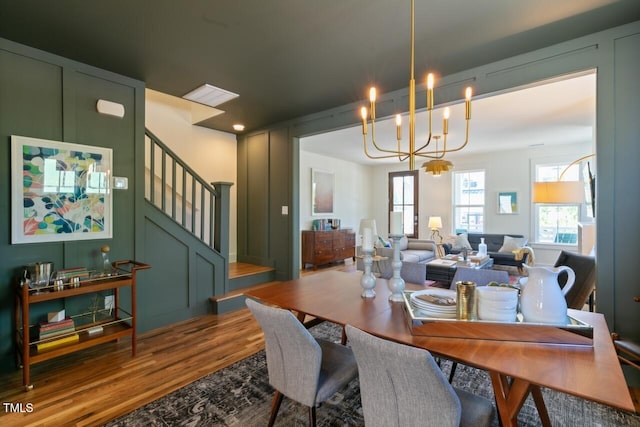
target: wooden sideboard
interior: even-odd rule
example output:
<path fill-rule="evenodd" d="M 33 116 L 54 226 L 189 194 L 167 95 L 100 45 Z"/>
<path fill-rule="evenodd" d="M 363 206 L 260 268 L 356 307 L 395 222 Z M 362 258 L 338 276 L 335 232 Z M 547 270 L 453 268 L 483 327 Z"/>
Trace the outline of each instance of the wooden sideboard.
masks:
<path fill-rule="evenodd" d="M 337 229 L 339 230 L 321 231 L 316 231 L 302 230 L 302 263 L 304 268 L 309 264 L 313 265 L 315 271 L 319 265 L 332 263 L 338 261 L 342 261 L 347 258 L 355 259 L 355 233 L 350 229 Z"/>

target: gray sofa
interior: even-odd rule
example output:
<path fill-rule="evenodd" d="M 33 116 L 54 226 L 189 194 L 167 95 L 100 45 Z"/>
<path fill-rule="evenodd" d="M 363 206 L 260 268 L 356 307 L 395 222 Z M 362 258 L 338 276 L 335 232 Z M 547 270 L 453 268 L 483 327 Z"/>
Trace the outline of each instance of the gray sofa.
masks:
<path fill-rule="evenodd" d="M 503 245 L 505 236 L 522 239 L 522 246 L 526 248 L 527 240 L 523 235 L 511 234 L 494 234 L 468 233 L 468 241 L 474 251 L 478 251 L 478 245 L 483 237 L 487 247 L 488 254 L 493 260 L 495 265 L 511 266 L 521 268 L 523 264 L 527 264 L 528 253 L 523 253 L 521 257 L 516 256 L 512 251 L 504 252 L 499 251 Z M 448 244 L 443 244 L 445 254 L 452 253 L 460 253 L 461 251 L 453 248 Z"/>
<path fill-rule="evenodd" d="M 400 275 L 407 283 L 424 284 L 426 280 L 426 263 L 436 257 L 436 245 L 434 241 L 430 240 L 414 239 L 403 237 L 400 241 L 400 257 L 402 264 Z M 380 272 L 380 277 L 387 279 L 392 277 L 393 271 L 392 267 L 393 253 L 393 248 L 381 247 L 376 248 L 376 255 L 388 258 L 377 262 L 378 265 L 374 267 L 373 272 Z M 357 270 L 364 270 L 362 258 L 357 258 Z M 361 255 L 360 247 L 358 247 L 358 254 Z"/>

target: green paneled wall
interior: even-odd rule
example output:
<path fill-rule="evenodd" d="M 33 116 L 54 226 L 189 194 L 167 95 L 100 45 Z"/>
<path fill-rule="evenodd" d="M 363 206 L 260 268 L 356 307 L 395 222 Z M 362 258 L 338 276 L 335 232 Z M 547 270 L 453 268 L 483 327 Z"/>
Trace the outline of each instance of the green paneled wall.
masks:
<path fill-rule="evenodd" d="M 283 243 L 291 241 L 290 214 L 282 215 L 282 206 L 289 208 L 291 196 L 291 145 L 289 141 L 287 127 L 270 131 L 270 145 L 269 156 L 270 160 L 269 187 L 270 200 L 269 209 L 269 250 L 271 257 L 275 260 L 276 274 L 276 279 L 285 280 L 290 277 L 291 265 L 294 257 L 298 257 L 297 253 L 292 253 L 290 245 Z"/>
<path fill-rule="evenodd" d="M 297 208 L 293 200 L 297 201 L 297 195 L 293 195 L 294 182 L 297 178 L 297 169 L 293 160 L 297 154 L 293 151 L 294 146 L 290 140 L 288 127 L 285 126 L 239 138 L 238 145 L 238 261 L 273 266 L 276 270 L 276 280 L 287 280 L 297 275 L 297 255 L 292 250 L 293 214 Z M 288 214 L 281 213 L 284 206 L 289 210 Z"/>
<path fill-rule="evenodd" d="M 640 86 L 638 81 L 640 65 L 640 34 L 620 38 L 615 41 L 615 119 L 616 123 L 615 170 L 615 182 L 619 184 L 614 187 L 615 210 L 614 208 L 615 239 L 618 243 L 615 247 L 614 267 L 615 279 L 620 285 L 615 288 L 614 300 L 616 329 L 622 336 L 633 337 L 640 342 L 640 304 L 634 301 L 633 297 L 640 297 L 640 284 L 638 280 L 638 258 L 640 252 L 636 247 L 635 241 L 640 235 L 640 223 L 637 219 L 637 214 L 640 210 L 640 197 L 638 197 L 640 182 L 640 169 L 638 165 L 640 158 Z M 637 375 L 637 384 L 640 384 L 640 375 Z M 600 211 L 598 204 L 595 210 Z"/>
<path fill-rule="evenodd" d="M 111 246 L 111 260 L 134 258 L 134 233 L 135 221 L 133 211 L 135 189 L 134 170 L 136 162 L 134 149 L 140 127 L 136 123 L 137 104 L 143 103 L 143 83 L 100 70 L 0 39 L 0 364 L 2 371 L 15 367 L 13 351 L 13 285 L 17 270 L 23 265 L 36 261 L 53 261 L 55 269 L 74 266 L 95 267 L 99 261 L 100 247 L 104 244 Z M 10 138 L 12 134 L 109 148 L 113 149 L 113 175 L 129 177 L 130 190 L 114 192 L 113 205 L 113 238 L 104 240 L 12 245 L 10 236 L 11 200 Z M 36 305 L 33 309 L 32 321 L 42 320 L 46 313 L 56 308 L 65 308 L 70 311 L 88 306 L 88 301 L 75 298 L 67 301 Z M 96 103 L 100 98 L 124 104 L 126 113 L 123 119 L 97 114 Z"/>

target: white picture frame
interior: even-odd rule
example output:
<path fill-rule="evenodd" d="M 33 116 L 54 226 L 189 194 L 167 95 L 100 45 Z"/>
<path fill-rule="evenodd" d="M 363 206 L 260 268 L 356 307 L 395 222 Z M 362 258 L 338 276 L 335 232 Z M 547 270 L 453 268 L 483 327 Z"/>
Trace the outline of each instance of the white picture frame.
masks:
<path fill-rule="evenodd" d="M 17 244 L 83 240 L 112 238 L 112 194 L 110 186 L 112 166 L 112 149 L 106 148 L 13 135 L 11 135 L 11 244 Z"/>
<path fill-rule="evenodd" d="M 518 214 L 519 209 L 518 200 L 518 193 L 514 191 L 506 191 L 502 192 L 497 192 L 497 213 L 505 215 L 514 214 Z"/>

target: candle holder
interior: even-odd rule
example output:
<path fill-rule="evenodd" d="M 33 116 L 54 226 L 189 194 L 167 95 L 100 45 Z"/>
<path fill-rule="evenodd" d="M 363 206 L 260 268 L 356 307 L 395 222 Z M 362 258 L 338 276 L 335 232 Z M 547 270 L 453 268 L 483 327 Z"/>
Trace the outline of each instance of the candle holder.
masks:
<path fill-rule="evenodd" d="M 393 242 L 393 251 L 392 268 L 393 272 L 392 276 L 388 281 L 388 287 L 392 293 L 389 297 L 389 301 L 396 302 L 403 302 L 403 294 L 405 287 L 405 281 L 400 277 L 400 273 L 402 265 L 402 261 L 400 259 L 400 239 L 405 236 L 402 234 L 393 234 L 389 235 Z"/>
<path fill-rule="evenodd" d="M 364 272 L 361 278 L 360 283 L 363 289 L 361 296 L 363 298 L 374 298 L 376 295 L 374 289 L 376 285 L 376 277 L 372 273 L 372 266 L 373 262 L 372 258 L 373 250 L 369 249 L 362 248 Z"/>

